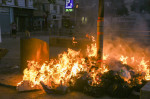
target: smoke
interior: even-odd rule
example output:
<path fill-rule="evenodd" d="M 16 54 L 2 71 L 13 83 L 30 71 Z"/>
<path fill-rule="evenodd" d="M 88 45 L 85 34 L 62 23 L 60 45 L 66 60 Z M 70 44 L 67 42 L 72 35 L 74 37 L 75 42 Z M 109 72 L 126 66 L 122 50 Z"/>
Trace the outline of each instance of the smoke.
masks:
<path fill-rule="evenodd" d="M 128 71 L 132 68 L 134 70 L 140 71 L 142 67 L 141 65 L 140 67 L 140 65 L 143 59 L 146 62 L 148 62 L 147 64 L 149 64 L 149 59 L 150 53 L 150 47 L 145 46 L 139 43 L 137 43 L 137 41 L 133 39 L 128 39 L 117 37 L 114 39 L 105 39 L 104 42 L 104 47 L 103 51 L 105 55 L 109 55 L 108 59 L 106 60 L 106 64 L 108 64 L 110 70 L 119 71 L 121 71 L 122 68 L 126 68 Z M 125 64 L 121 62 L 121 57 L 124 60 Z M 145 72 L 143 68 L 143 71 L 140 72 Z M 126 65 L 127 64 L 129 65 Z"/>
<path fill-rule="evenodd" d="M 104 37 L 108 39 L 116 39 L 116 37 L 126 38 L 131 39 L 133 39 L 139 43 L 147 44 L 148 46 L 149 42 L 149 38 L 148 36 L 149 34 L 148 29 L 149 31 L 148 20 L 147 22 L 149 13 L 143 12 L 145 13 L 140 13 L 132 11 L 131 12 L 131 7 L 132 3 L 136 0 L 123 0 L 124 2 L 125 7 L 128 9 L 129 15 L 125 15 L 119 16 L 115 15 L 116 13 L 113 9 L 114 9 L 113 5 L 110 4 L 111 0 L 105 0 L 105 5 L 104 28 Z M 91 35 L 96 36 L 97 25 L 98 7 L 98 0 L 83 0 L 79 1 L 79 11 L 77 11 L 78 17 L 78 23 L 80 22 L 82 17 L 87 17 L 88 19 L 87 24 L 83 24 L 81 23 L 77 25 L 79 26 L 78 32 L 76 34 L 81 37 L 85 37 L 86 34 L 90 34 Z M 137 6 L 137 11 L 139 8 L 139 6 Z M 141 2 L 143 1 L 139 0 L 137 1 Z M 117 1 L 116 3 L 118 3 Z M 120 7 L 119 5 L 118 7 Z"/>
<path fill-rule="evenodd" d="M 127 8 L 129 12 L 129 15 L 119 16 L 113 14 L 115 13 L 111 13 L 109 7 L 105 6 L 105 21 L 104 28 L 105 38 L 110 38 L 110 37 L 114 39 L 117 37 L 115 36 L 123 38 L 133 39 L 139 43 L 147 44 L 148 46 L 149 42 L 149 39 L 148 34 L 149 36 L 149 31 L 148 31 L 149 29 L 148 22 L 150 14 L 143 11 L 142 13 L 141 13 L 137 11 L 138 10 L 140 9 L 139 6 L 137 6 L 136 11 L 138 12 L 133 11 L 131 11 L 131 7 L 132 3 L 136 0 L 124 0 L 124 4 Z M 141 0 L 137 0 L 140 2 L 141 2 Z"/>
<path fill-rule="evenodd" d="M 117 59 L 115 58 L 119 59 L 117 58 L 121 56 L 120 55 L 131 57 L 139 57 L 137 58 L 147 57 L 147 60 L 150 54 L 149 49 L 148 47 L 138 43 L 133 39 L 128 39 L 116 37 L 115 39 L 104 39 L 104 53 L 108 53 L 110 57 L 111 56 L 113 59 Z"/>

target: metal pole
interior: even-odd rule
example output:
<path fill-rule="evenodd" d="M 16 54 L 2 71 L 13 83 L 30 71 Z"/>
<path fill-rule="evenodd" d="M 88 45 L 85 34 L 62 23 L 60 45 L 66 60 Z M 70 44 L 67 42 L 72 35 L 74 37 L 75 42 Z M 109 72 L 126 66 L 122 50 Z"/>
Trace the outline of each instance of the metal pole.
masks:
<path fill-rule="evenodd" d="M 97 28 L 97 56 L 98 62 L 97 60 L 99 67 L 102 67 L 103 57 L 103 40 L 104 26 L 103 28 L 104 24 L 104 0 L 99 0 L 98 13 Z"/>

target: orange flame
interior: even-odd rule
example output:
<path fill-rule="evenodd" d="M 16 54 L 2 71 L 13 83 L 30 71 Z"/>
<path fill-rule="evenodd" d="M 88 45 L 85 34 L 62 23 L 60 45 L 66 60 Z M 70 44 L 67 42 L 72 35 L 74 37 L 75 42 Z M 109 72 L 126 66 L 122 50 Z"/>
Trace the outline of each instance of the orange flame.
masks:
<path fill-rule="evenodd" d="M 86 59 L 83 57 L 82 56 L 80 51 L 76 51 L 71 49 L 68 49 L 68 51 L 58 55 L 58 59 L 52 59 L 48 62 L 43 63 L 43 65 L 39 65 L 37 62 L 33 61 L 28 61 L 28 69 L 27 67 L 24 71 L 23 81 L 29 80 L 28 81 L 32 82 L 32 86 L 39 85 L 40 85 L 40 81 L 42 81 L 48 85 L 49 86 L 51 86 L 53 81 L 56 85 L 57 84 L 63 83 L 62 84 L 67 86 L 70 80 L 72 80 L 74 83 L 73 79 L 71 79 L 72 77 L 77 76 L 78 73 L 82 71 L 86 71 L 88 72 L 92 63 L 92 58 L 91 60 L 90 58 L 86 64 Z M 129 57 L 121 55 L 117 55 L 118 59 L 116 59 L 120 61 L 124 64 L 127 64 L 131 66 L 134 70 L 135 72 L 140 73 L 138 72 L 142 73 L 142 72 L 146 73 L 145 78 L 146 80 L 150 80 L 149 67 L 148 62 L 150 61 L 145 61 L 143 57 L 141 61 L 140 59 L 133 57 Z M 89 46 L 88 44 L 87 49 L 87 55 L 89 58 L 96 57 L 97 55 L 96 41 L 95 40 L 93 36 L 91 36 L 93 43 Z M 94 83 L 96 84 L 98 83 L 96 79 L 97 74 L 101 72 L 102 74 L 109 71 L 109 68 L 107 68 L 106 64 L 103 64 L 103 68 L 99 68 L 98 70 L 93 69 L 89 74 L 93 78 L 92 83 L 93 85 Z M 103 60 L 107 60 L 109 58 L 113 56 L 111 55 L 105 54 L 107 53 L 111 54 L 112 53 L 106 50 L 108 49 L 104 50 Z M 131 78 L 129 73 L 125 68 L 124 70 L 127 77 L 123 77 L 126 81 L 130 79 Z M 21 82 L 17 84 L 19 86 Z M 75 39 L 76 38 L 73 38 L 73 42 Z M 90 66 L 87 65 L 87 63 L 89 64 Z"/>

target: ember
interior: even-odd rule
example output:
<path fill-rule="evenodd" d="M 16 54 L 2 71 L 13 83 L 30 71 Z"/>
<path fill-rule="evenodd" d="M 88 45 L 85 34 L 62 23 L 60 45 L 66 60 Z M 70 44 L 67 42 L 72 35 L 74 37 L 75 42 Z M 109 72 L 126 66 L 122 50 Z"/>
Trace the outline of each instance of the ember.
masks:
<path fill-rule="evenodd" d="M 121 44 L 119 47 L 113 48 L 113 46 L 108 42 L 104 42 L 109 45 L 105 49 L 104 47 L 103 66 L 102 68 L 101 68 L 97 66 L 97 58 L 96 60 L 97 54 L 96 43 L 94 37 L 92 37 L 92 44 L 87 46 L 87 56 L 83 58 L 81 51 L 77 51 L 70 49 L 68 49 L 68 51 L 58 55 L 58 59 L 52 59 L 48 62 L 46 62 L 41 65 L 34 61 L 28 61 L 28 67 L 24 71 L 23 81 L 19 83 L 18 84 L 18 89 L 24 82 L 28 81 L 30 86 L 30 87 L 35 88 L 34 87 L 42 89 L 42 86 L 45 84 L 48 88 L 55 89 L 60 88 L 56 86 L 66 86 L 72 90 L 75 90 L 80 91 L 93 96 L 100 96 L 97 94 L 103 93 L 102 90 L 106 90 L 104 91 L 112 96 L 119 97 L 127 97 L 132 90 L 138 86 L 141 87 L 143 83 L 143 81 L 148 80 L 150 79 L 149 68 L 148 61 L 144 58 L 140 54 L 135 53 L 135 55 L 137 54 L 137 57 L 133 57 L 131 53 L 131 52 L 124 54 L 123 51 L 128 50 L 126 49 L 130 47 L 124 44 L 124 48 Z M 125 94 L 120 94 L 120 93 L 124 93 Z"/>

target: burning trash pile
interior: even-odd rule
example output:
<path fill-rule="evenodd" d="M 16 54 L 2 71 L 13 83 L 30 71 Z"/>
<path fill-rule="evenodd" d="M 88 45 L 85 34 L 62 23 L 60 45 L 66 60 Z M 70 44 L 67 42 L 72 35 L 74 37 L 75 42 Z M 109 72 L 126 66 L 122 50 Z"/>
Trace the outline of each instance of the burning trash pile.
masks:
<path fill-rule="evenodd" d="M 105 94 L 107 94 L 113 97 L 127 97 L 131 94 L 132 90 L 139 91 L 142 86 L 148 81 L 146 80 L 150 80 L 149 69 L 149 62 L 147 59 L 147 54 L 144 49 L 141 48 L 136 46 L 135 44 L 133 45 L 129 42 L 128 44 L 124 43 L 121 39 L 117 39 L 114 43 L 112 41 L 108 41 L 103 44 L 107 47 L 104 47 L 103 64 L 101 67 L 97 65 L 97 52 L 96 43 L 93 36 L 92 38 L 91 36 L 93 43 L 89 46 L 87 46 L 86 55 L 82 55 L 81 51 L 77 51 L 70 49 L 66 52 L 59 54 L 57 59 L 52 59 L 48 62 L 46 62 L 42 64 L 38 64 L 37 62 L 33 61 L 28 61 L 28 67 L 24 70 L 24 74 L 23 79 L 19 84 L 18 82 L 17 89 L 20 91 L 36 89 L 44 89 L 47 93 L 54 94 L 64 94 L 70 91 L 77 91 L 96 97 L 100 97 Z M 132 45 L 132 48 L 130 48 L 130 45 Z"/>

